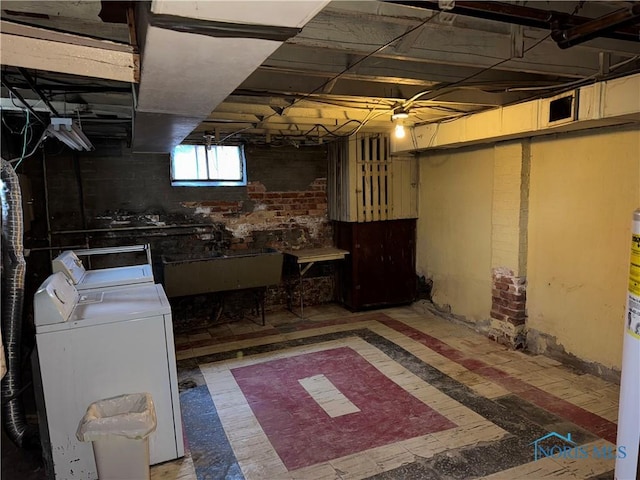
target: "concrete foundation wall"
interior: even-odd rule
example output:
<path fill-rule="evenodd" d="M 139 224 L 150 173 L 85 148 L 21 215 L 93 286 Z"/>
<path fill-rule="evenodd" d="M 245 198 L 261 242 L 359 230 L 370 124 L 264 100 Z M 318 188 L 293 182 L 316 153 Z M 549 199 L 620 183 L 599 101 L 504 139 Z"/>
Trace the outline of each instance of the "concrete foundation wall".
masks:
<path fill-rule="evenodd" d="M 420 156 L 420 217 L 418 223 L 417 261 L 418 273 L 433 280 L 433 301 L 437 307 L 467 321 L 493 339 L 516 348 L 523 346 L 536 353 L 545 353 L 612 379 L 619 374 L 629 263 L 631 214 L 640 204 L 640 129 L 615 127 L 578 133 L 568 133 L 443 152 L 426 152 Z"/>
<path fill-rule="evenodd" d="M 620 368 L 625 306 L 629 267 L 631 214 L 640 204 L 640 130 L 618 129 L 536 138 L 531 143 L 531 171 L 528 272 L 528 328 L 531 332 L 529 346 L 536 351 L 563 351 L 580 359 L 616 369 Z"/>
<path fill-rule="evenodd" d="M 433 280 L 432 296 L 434 303 L 456 315 L 475 321 L 488 320 L 492 297 L 491 258 L 492 191 L 493 185 L 493 147 L 467 149 L 438 153 L 432 152 L 421 155 L 419 161 L 420 178 L 419 201 L 419 216 L 417 224 L 417 273 Z"/>

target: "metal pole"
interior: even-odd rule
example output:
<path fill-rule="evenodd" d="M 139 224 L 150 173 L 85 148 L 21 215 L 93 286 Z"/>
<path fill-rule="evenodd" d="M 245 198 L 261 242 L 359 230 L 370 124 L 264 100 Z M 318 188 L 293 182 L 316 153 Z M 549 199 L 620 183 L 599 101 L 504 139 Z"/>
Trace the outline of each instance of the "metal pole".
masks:
<path fill-rule="evenodd" d="M 38 114 L 31 106 L 13 86 L 8 84 L 4 79 L 0 81 L 2 85 L 10 91 L 25 107 L 34 117 L 40 123 L 46 127 L 47 124 Z"/>
<path fill-rule="evenodd" d="M 50 232 L 54 235 L 79 234 L 86 233 L 109 232 L 127 231 L 148 230 L 182 229 L 191 228 L 203 228 L 216 227 L 217 224 L 207 223 L 205 224 L 194 224 L 172 225 L 151 225 L 126 227 L 104 228 L 85 229 L 73 230 L 59 230 Z"/>
<path fill-rule="evenodd" d="M 633 213 L 629 282 L 625 320 L 620 397 L 618 420 L 617 453 L 615 472 L 616 480 L 634 479 L 638 478 L 639 471 L 640 427 L 640 208 Z"/>
<path fill-rule="evenodd" d="M 43 181 L 44 191 L 44 198 L 46 221 L 47 235 L 47 239 L 49 250 L 50 263 L 53 259 L 53 256 L 51 248 L 52 246 L 52 235 L 50 218 L 49 201 L 49 194 L 47 176 L 46 158 L 45 153 L 43 148 L 42 153 Z"/>

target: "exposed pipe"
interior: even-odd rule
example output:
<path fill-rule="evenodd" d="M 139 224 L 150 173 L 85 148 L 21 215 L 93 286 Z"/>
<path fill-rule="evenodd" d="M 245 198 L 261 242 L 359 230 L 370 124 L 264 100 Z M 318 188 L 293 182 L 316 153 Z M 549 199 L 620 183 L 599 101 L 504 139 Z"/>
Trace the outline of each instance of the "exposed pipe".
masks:
<path fill-rule="evenodd" d="M 558 11 L 535 8 L 498 1 L 480 1 L 476 0 L 468 1 L 456 0 L 453 8 L 446 11 L 450 13 L 520 25 L 543 29 L 566 29 L 593 21 L 595 19 L 570 14 Z M 638 42 L 640 38 L 637 26 L 617 25 L 613 29 L 602 31 L 599 36 L 608 38 Z M 438 0 L 422 0 L 418 1 L 404 0 L 387 0 L 387 3 L 399 4 L 418 8 L 434 10 L 443 10 Z"/>
<path fill-rule="evenodd" d="M 40 123 L 45 126 L 47 126 L 47 122 L 45 122 L 24 98 L 17 90 L 4 79 L 1 79 L 0 83 L 15 96 L 34 117 Z"/>
<path fill-rule="evenodd" d="M 31 89 L 36 93 L 49 109 L 53 116 L 58 117 L 60 116 L 56 109 L 54 107 L 49 100 L 44 94 L 38 87 L 33 79 L 26 69 L 19 67 L 18 66 L 18 70 L 24 78 Z"/>
<path fill-rule="evenodd" d="M 2 400 L 2 414 L 6 432 L 13 442 L 20 447 L 26 446 L 31 439 L 31 432 L 27 424 L 23 406 L 18 396 L 21 389 L 20 375 L 21 363 L 20 352 L 26 263 L 23 254 L 23 233 L 24 229 L 21 196 L 18 177 L 10 163 L 2 157 L 1 162 L 1 185 L 0 192 L 2 203 L 3 274 L 2 279 L 2 336 L 5 346 L 7 373 L 3 379 L 0 391 Z"/>
<path fill-rule="evenodd" d="M 211 223 L 198 223 L 196 224 L 187 224 L 179 225 L 175 224 L 171 225 L 150 225 L 126 227 L 102 228 L 71 230 L 65 230 L 51 231 L 51 235 L 79 234 L 86 233 L 111 232 L 145 230 L 161 230 L 170 229 L 193 228 L 202 228 L 215 227 L 218 225 Z"/>
<path fill-rule="evenodd" d="M 74 168 L 76 179 L 77 186 L 78 190 L 78 198 L 79 206 L 81 214 L 82 228 L 87 230 L 87 219 L 85 205 L 85 201 L 82 177 L 80 165 L 80 161 L 78 153 L 74 151 L 73 158 Z M 87 264 L 88 270 L 92 268 L 91 262 L 91 258 L 87 258 Z M 84 240 L 87 245 L 89 244 L 89 238 L 88 234 L 84 234 Z"/>
<path fill-rule="evenodd" d="M 570 47 L 604 35 L 622 25 L 637 22 L 640 17 L 640 4 L 635 4 L 616 11 L 584 23 L 569 28 L 556 30 L 552 31 L 552 37 L 560 48 L 565 49 Z"/>

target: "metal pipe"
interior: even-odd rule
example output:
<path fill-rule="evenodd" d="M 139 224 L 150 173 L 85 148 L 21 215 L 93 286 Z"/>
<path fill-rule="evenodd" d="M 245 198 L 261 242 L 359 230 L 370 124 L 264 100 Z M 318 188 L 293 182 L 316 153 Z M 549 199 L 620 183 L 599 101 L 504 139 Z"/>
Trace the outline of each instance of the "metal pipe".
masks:
<path fill-rule="evenodd" d="M 145 230 L 166 229 L 195 228 L 216 227 L 216 224 L 208 223 L 204 224 L 196 224 L 174 225 L 144 226 L 123 227 L 109 228 L 86 229 L 74 230 L 51 231 L 51 235 L 62 235 L 73 234 L 92 233 L 107 232 L 130 231 Z"/>
<path fill-rule="evenodd" d="M 42 125 L 47 126 L 46 122 L 41 118 L 23 97 L 17 91 L 13 86 L 8 84 L 4 79 L 0 80 L 1 84 L 11 92 L 25 107 Z"/>
<path fill-rule="evenodd" d="M 85 245 L 75 245 L 67 246 L 45 247 L 36 247 L 25 249 L 25 252 L 29 252 L 28 253 L 32 252 L 41 251 L 64 250 L 74 249 L 87 248 L 87 247 L 86 243 Z"/>
<path fill-rule="evenodd" d="M 26 69 L 19 67 L 18 66 L 18 70 L 25 79 L 30 88 L 36 93 L 49 109 L 52 114 L 56 117 L 59 117 L 59 113 L 57 111 L 43 93 L 38 87 L 33 79 Z"/>
<path fill-rule="evenodd" d="M 622 25 L 637 21 L 640 16 L 640 4 L 636 4 L 627 7 L 578 25 L 561 30 L 556 30 L 552 33 L 552 37 L 560 48 L 564 49 L 604 35 L 609 32 Z"/>
<path fill-rule="evenodd" d="M 592 21 L 592 18 L 574 15 L 558 11 L 541 9 L 497 1 L 464 1 L 456 0 L 453 9 L 446 11 L 455 14 L 544 29 L 548 29 L 556 26 L 560 29 L 566 29 Z M 600 36 L 610 38 L 637 42 L 639 38 L 638 27 L 619 25 L 614 29 L 601 32 Z M 404 0 L 391 0 L 386 2 L 420 8 L 434 10 L 442 10 L 438 0 L 422 0 L 418 1 Z"/>
<path fill-rule="evenodd" d="M 49 201 L 49 196 L 47 176 L 46 159 L 45 153 L 43 149 L 42 154 L 43 180 L 44 194 L 44 202 L 46 219 L 47 235 L 48 246 L 51 248 L 52 247 L 51 226 L 50 218 Z M 53 259 L 53 256 L 51 250 L 49 254 L 50 258 L 50 263 Z"/>
<path fill-rule="evenodd" d="M 82 226 L 83 229 L 87 229 L 88 226 L 85 205 L 85 201 L 82 177 L 78 152 L 74 152 L 73 157 L 74 170 L 75 174 L 78 191 L 78 198 L 79 206 L 81 214 Z M 92 268 L 90 257 L 87 261 L 87 268 L 90 269 Z M 84 234 L 84 240 L 88 245 L 89 241 L 88 234 Z"/>
<path fill-rule="evenodd" d="M 2 399 L 2 417 L 7 434 L 16 445 L 23 448 L 32 438 L 32 433 L 27 424 L 24 408 L 18 393 L 21 389 L 20 371 L 21 367 L 21 338 L 26 264 L 23 254 L 23 217 L 20 188 L 18 177 L 10 163 L 2 157 L 1 162 L 1 184 L 0 192 L 2 203 L 2 230 L 3 270 L 2 283 L 2 335 L 5 347 L 7 371 L 0 388 L 0 395 Z"/>

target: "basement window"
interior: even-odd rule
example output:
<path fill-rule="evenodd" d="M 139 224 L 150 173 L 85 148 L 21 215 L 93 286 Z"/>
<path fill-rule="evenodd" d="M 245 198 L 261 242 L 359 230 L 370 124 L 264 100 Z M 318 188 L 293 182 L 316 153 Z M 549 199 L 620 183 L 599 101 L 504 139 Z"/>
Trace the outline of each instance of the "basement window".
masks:
<path fill-rule="evenodd" d="M 217 146 L 191 145 L 182 144 L 175 147 L 171 155 L 171 186 L 186 186 L 190 187 L 205 186 L 243 186 L 247 184 L 246 171 L 246 164 L 243 146 Z"/>

